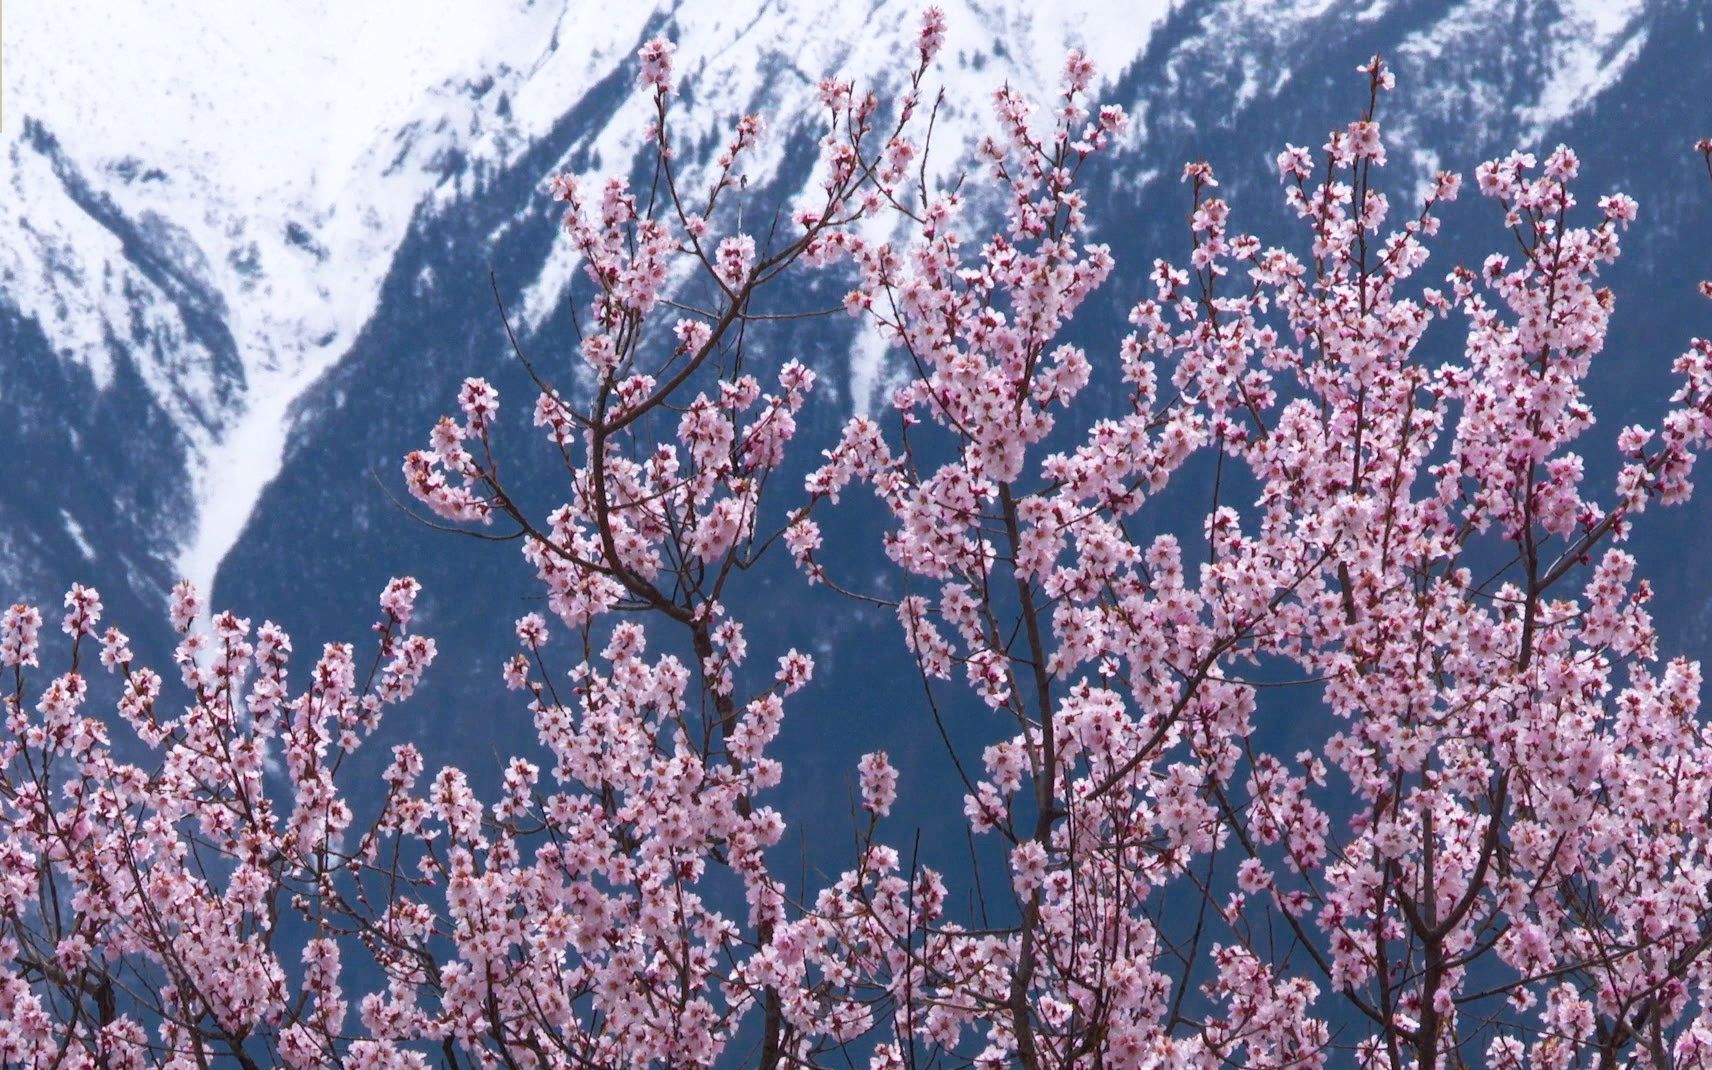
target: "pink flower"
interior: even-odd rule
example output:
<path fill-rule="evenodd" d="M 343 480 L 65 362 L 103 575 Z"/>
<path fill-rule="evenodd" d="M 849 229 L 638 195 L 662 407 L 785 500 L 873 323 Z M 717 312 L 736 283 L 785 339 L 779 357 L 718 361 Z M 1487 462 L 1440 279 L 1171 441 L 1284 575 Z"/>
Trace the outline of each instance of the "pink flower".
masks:
<path fill-rule="evenodd" d="M 888 816 L 896 797 L 897 772 L 890 764 L 885 751 L 874 751 L 863 756 L 858 766 L 864 808 L 879 817 Z"/>
<path fill-rule="evenodd" d="M 715 259 L 717 275 L 726 286 L 733 289 L 740 288 L 746 280 L 754 260 L 755 246 L 753 238 L 747 235 L 738 235 L 724 238 L 718 246 Z"/>
<path fill-rule="evenodd" d="M 39 664 L 37 655 L 38 645 L 38 634 L 42 621 L 39 611 L 33 607 L 22 603 L 17 603 L 8 608 L 0 619 L 0 664 L 13 667 L 35 666 Z"/>
<path fill-rule="evenodd" d="M 390 580 L 387 587 L 380 596 L 380 606 L 390 619 L 396 623 L 401 631 L 407 627 L 413 614 L 415 601 L 421 590 L 420 584 L 413 577 L 399 577 Z"/>
<path fill-rule="evenodd" d="M 192 622 L 200 611 L 200 604 L 194 587 L 187 581 L 180 581 L 171 591 L 171 620 L 173 628 L 181 634 L 187 632 Z"/>
<path fill-rule="evenodd" d="M 640 83 L 646 87 L 652 87 L 661 94 L 668 94 L 673 90 L 672 73 L 672 58 L 675 48 L 674 43 L 659 37 L 648 40 L 637 53 L 641 64 Z"/>
<path fill-rule="evenodd" d="M 925 66 L 933 60 L 943 46 L 946 21 L 944 12 L 936 6 L 930 6 L 923 12 L 918 40 L 918 49 L 921 64 Z"/>

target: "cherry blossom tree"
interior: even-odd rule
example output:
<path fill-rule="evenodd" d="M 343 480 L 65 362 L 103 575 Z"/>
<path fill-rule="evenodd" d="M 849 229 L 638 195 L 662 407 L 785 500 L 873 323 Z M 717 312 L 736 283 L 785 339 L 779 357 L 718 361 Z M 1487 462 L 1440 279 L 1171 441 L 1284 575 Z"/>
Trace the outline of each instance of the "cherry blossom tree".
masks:
<path fill-rule="evenodd" d="M 1123 111 L 1089 104 L 1093 67 L 1073 53 L 1049 108 L 998 90 L 995 130 L 955 181 L 925 164 L 938 105 L 928 86 L 944 18 L 930 10 L 901 100 L 824 80 L 820 183 L 768 234 L 741 230 L 744 169 L 765 131 L 747 116 L 707 168 L 676 154 L 672 45 L 653 40 L 639 53 L 641 91 L 653 106 L 651 182 L 553 180 L 589 290 L 570 367 L 528 360 L 537 444 L 563 463 L 569 500 L 541 509 L 502 479 L 498 392 L 473 378 L 403 469 L 409 491 L 451 527 L 517 533 L 546 605 L 519 620 L 502 682 L 533 718 L 539 745 L 506 763 L 496 799 L 401 743 L 378 784 L 352 778 L 352 759 L 435 660 L 435 642 L 411 630 L 416 581 L 388 585 L 372 650 L 334 643 L 302 669 L 284 632 L 222 612 L 203 625 L 195 591 L 174 591 L 175 680 L 141 666 L 89 587 L 65 596 L 65 671 L 43 679 L 42 612 L 17 604 L 0 618 L 0 663 L 11 675 L 0 755 L 0 1057 L 8 1066 L 899 1067 L 1694 1067 L 1712 1064 L 1712 749 L 1703 732 L 1698 664 L 1663 659 L 1627 541 L 1649 507 L 1681 503 L 1712 420 L 1712 343 L 1692 341 L 1659 426 L 1598 434 L 1585 387 L 1615 300 L 1599 283 L 1637 209 L 1621 194 L 1579 204 L 1573 152 L 1516 153 L 1475 170 L 1507 252 L 1424 275 L 1441 214 L 1462 190 L 1449 172 L 1403 212 L 1379 189 L 1386 66 L 1368 63 L 1366 110 L 1317 150 L 1288 146 L 1276 162 L 1298 237 L 1275 248 L 1237 229 L 1208 165 L 1186 167 L 1192 255 L 1126 276 L 1090 234 L 1082 170 L 1126 130 Z M 863 805 L 849 869 L 805 896 L 779 874 L 786 769 L 769 750 L 815 666 L 800 650 L 752 650 L 733 607 L 753 565 L 782 553 L 821 595 L 886 606 L 927 688 L 906 693 L 927 726 L 961 695 L 990 710 L 984 750 L 949 754 L 970 829 L 1000 861 L 972 915 L 946 889 L 982 876 L 980 860 L 917 857 L 898 771 L 877 746 L 853 771 Z M 809 278 L 852 286 L 842 308 L 887 341 L 903 370 L 882 415 L 852 417 L 800 487 L 778 481 L 817 374 L 758 343 Z M 885 512 L 893 587 L 868 591 L 831 572 L 849 497 L 870 492 Z M 1132 292 L 1131 334 L 1093 352 L 1063 340 L 1079 305 L 1102 286 Z M 116 717 L 90 702 L 95 659 L 117 684 Z M 1423 356 L 1427 330 L 1455 337 L 1442 364 Z M 1166 918 L 1166 902 L 1195 904 L 1192 924 Z"/>

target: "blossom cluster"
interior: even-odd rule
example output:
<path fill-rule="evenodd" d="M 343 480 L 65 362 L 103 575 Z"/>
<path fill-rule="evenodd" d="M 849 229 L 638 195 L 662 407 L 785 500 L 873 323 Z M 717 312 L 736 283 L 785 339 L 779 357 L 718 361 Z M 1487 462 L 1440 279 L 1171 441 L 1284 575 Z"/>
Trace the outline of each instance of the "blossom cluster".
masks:
<path fill-rule="evenodd" d="M 333 642 L 305 665 L 280 627 L 204 609 L 188 584 L 172 591 L 173 675 L 143 667 L 91 588 L 74 586 L 63 602 L 64 671 L 44 681 L 44 613 L 23 603 L 0 613 L 5 732 L 0 739 L 0 1061 L 29 1067 L 640 1066 L 1111 1068 L 1695 1065 L 1712 1056 L 1712 764 L 1697 663 L 1664 659 L 1628 539 L 1648 508 L 1683 502 L 1712 426 L 1712 343 L 1695 339 L 1674 366 L 1681 385 L 1655 427 L 1627 426 L 1602 445 L 1587 387 L 1615 305 L 1601 281 L 1639 210 L 1620 193 L 1581 205 L 1574 152 L 1512 153 L 1473 172 L 1509 240 L 1480 265 L 1428 269 L 1440 219 L 1464 184 L 1448 171 L 1404 214 L 1379 187 L 1388 158 L 1379 105 L 1395 79 L 1378 57 L 1362 67 L 1368 106 L 1316 149 L 1288 145 L 1275 161 L 1298 239 L 1274 246 L 1240 230 L 1208 164 L 1184 167 L 1190 254 L 1126 278 L 1091 229 L 1083 169 L 1125 132 L 1124 111 L 1092 102 L 1098 72 L 1074 52 L 1046 109 L 1003 87 L 967 182 L 931 179 L 923 88 L 947 29 L 929 10 L 898 101 L 826 79 L 819 184 L 766 235 L 741 227 L 763 121 L 747 115 L 699 165 L 675 145 L 673 45 L 650 40 L 636 57 L 660 188 L 567 175 L 551 181 L 584 288 L 577 353 L 564 370 L 532 362 L 531 430 L 564 469 L 562 500 L 539 506 L 501 475 L 513 409 L 476 377 L 402 467 L 408 492 L 446 523 L 519 538 L 542 607 L 509 624 L 516 647 L 495 675 L 536 733 L 481 799 L 474 776 L 398 743 L 375 784 L 353 774 L 389 707 L 410 701 L 437 656 L 413 578 L 384 587 L 373 651 Z M 815 595 L 881 606 L 894 618 L 964 796 L 969 855 L 924 859 L 907 843 L 909 777 L 876 745 L 854 766 L 849 866 L 815 883 L 787 876 L 785 767 L 775 743 L 816 668 L 808 653 L 754 643 L 739 614 L 755 566 L 779 544 Z M 812 463 L 797 439 L 818 378 L 805 361 L 765 350 L 768 323 L 842 311 L 879 335 L 902 366 L 884 412 L 853 417 Z M 870 591 L 828 568 L 857 488 L 879 503 L 886 579 Z M 1073 319 L 1098 290 L 1130 288 L 1129 334 L 1107 346 L 1070 340 Z M 805 313 L 790 286 L 813 270 L 837 276 L 844 301 Z M 941 708 L 975 715 L 979 752 L 956 750 Z"/>

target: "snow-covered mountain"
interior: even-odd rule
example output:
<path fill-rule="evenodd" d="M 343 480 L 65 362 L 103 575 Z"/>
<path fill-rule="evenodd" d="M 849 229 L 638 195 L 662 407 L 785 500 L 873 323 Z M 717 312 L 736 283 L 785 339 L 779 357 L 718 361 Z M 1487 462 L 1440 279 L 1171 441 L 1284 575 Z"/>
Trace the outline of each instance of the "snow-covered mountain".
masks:
<path fill-rule="evenodd" d="M 660 31 L 676 36 L 695 105 L 685 113 L 692 142 L 745 111 L 764 110 L 791 123 L 809 111 L 818 74 L 836 71 L 883 81 L 911 30 L 911 5 L 701 4 L 671 10 L 590 2 L 351 4 L 327 1 L 292 5 L 16 5 L 9 14 L 5 95 L 11 107 L 0 203 L 0 279 L 6 311 L 38 328 L 55 357 L 79 370 L 95 393 L 116 389 L 116 366 L 129 364 L 181 441 L 193 503 L 166 527 L 155 547 L 183 573 L 207 586 L 284 458 L 299 398 L 344 357 L 375 314 L 383 284 L 412 225 L 464 210 L 542 144 L 561 139 L 553 166 L 574 155 L 594 166 L 630 158 L 645 116 L 622 91 L 637 43 Z M 964 50 L 950 70 L 982 84 L 1002 79 L 1042 91 L 1067 47 L 1089 48 L 1110 71 L 1137 59 L 1165 5 L 1122 11 L 1082 3 L 1034 16 L 1026 3 L 953 13 Z M 555 303 L 572 269 L 559 252 L 547 261 L 522 310 L 536 319 Z M 958 88 L 949 137 L 967 136 L 979 98 Z M 84 525 L 72 517 L 47 519 L 75 544 Z M 539 205 L 523 202 L 505 225 L 540 220 Z"/>
<path fill-rule="evenodd" d="M 516 571 L 512 560 L 471 566 L 468 548 L 412 524 L 389 502 L 399 456 L 417 442 L 464 375 L 516 376 L 488 285 L 490 271 L 539 352 L 568 351 L 563 297 L 575 272 L 541 185 L 551 173 L 628 171 L 647 120 L 632 86 L 637 45 L 657 33 L 675 38 L 683 88 L 677 142 L 705 158 L 739 114 L 764 112 L 771 131 L 754 177 L 783 200 L 808 181 L 816 79 L 831 72 L 888 90 L 900 82 L 917 26 L 918 0 L 689 0 L 657 5 L 581 0 L 312 0 L 276 5 L 70 1 L 6 4 L 0 177 L 0 428 L 11 484 L 0 500 L 0 580 L 7 596 L 48 597 L 72 577 L 94 578 L 119 613 L 153 617 L 170 582 L 186 574 L 226 603 L 329 637 L 354 633 L 380 580 L 395 570 L 423 574 L 451 631 L 512 612 L 461 595 Z M 1464 169 L 1509 146 L 1569 140 L 1583 150 L 1591 185 L 1636 193 L 1647 213 L 1618 292 L 1652 311 L 1618 318 L 1618 340 L 1650 361 L 1612 372 L 1613 424 L 1659 384 L 1673 349 L 1702 319 L 1680 250 L 1703 248 L 1712 196 L 1686 146 L 1712 127 L 1707 15 L 1695 0 L 941 0 L 951 23 L 939 73 L 949 94 L 934 138 L 947 171 L 984 125 L 990 89 L 1005 81 L 1040 99 L 1052 90 L 1066 49 L 1085 48 L 1103 72 L 1103 99 L 1126 105 L 1139 132 L 1097 181 L 1092 214 L 1127 266 L 1182 249 L 1181 162 L 1210 158 L 1248 219 L 1278 218 L 1269 160 L 1284 140 L 1313 144 L 1361 105 L 1354 65 L 1376 51 L 1392 58 L 1400 84 L 1383 117 L 1397 140 L 1389 179 L 1404 193 L 1436 166 Z M 845 387 L 815 418 L 830 427 L 885 376 L 878 356 L 839 329 L 793 340 Z M 486 654 L 450 671 L 449 697 L 493 671 Z M 1691 543 L 1702 525 L 1688 517 L 1666 534 Z M 1110 307 L 1126 306 L 1138 287 L 1117 279 Z"/>

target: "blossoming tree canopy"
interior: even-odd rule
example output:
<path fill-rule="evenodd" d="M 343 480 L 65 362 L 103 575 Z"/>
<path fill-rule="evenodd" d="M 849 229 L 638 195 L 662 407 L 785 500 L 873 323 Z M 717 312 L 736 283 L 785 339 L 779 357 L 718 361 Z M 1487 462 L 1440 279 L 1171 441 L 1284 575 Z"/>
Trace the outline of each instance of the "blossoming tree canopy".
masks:
<path fill-rule="evenodd" d="M 1386 66 L 1366 64 L 1367 107 L 1318 150 L 1289 146 L 1276 159 L 1295 239 L 1275 247 L 1239 230 L 1207 164 L 1186 167 L 1192 254 L 1126 272 L 1091 238 L 1082 169 L 1126 130 L 1123 111 L 1089 103 L 1093 65 L 1074 53 L 1047 107 L 999 89 L 994 129 L 956 180 L 926 167 L 944 17 L 930 11 L 900 100 L 823 80 L 820 184 L 770 231 L 742 230 L 745 167 L 766 131 L 749 115 L 706 166 L 678 154 L 672 44 L 642 47 L 639 89 L 653 110 L 651 184 L 552 180 L 588 286 L 574 362 L 531 361 L 533 425 L 568 477 L 566 500 L 541 508 L 501 478 L 498 391 L 474 378 L 403 468 L 408 490 L 446 524 L 517 533 L 545 604 L 520 620 L 500 680 L 535 722 L 536 746 L 505 763 L 497 798 L 400 743 L 377 785 L 347 765 L 431 667 L 436 644 L 411 630 L 417 583 L 393 580 L 371 645 L 330 644 L 304 668 L 280 628 L 202 609 L 186 585 L 171 600 L 180 642 L 170 679 L 140 664 L 90 588 L 73 587 L 52 653 L 39 609 L 17 604 L 0 617 L 0 664 L 10 676 L 0 770 L 0 1059 L 19 1067 L 635 1066 L 1410 1067 L 1700 1066 L 1711 1060 L 1712 751 L 1701 728 L 1698 665 L 1664 660 L 1625 541 L 1651 505 L 1681 503 L 1712 419 L 1712 346 L 1689 342 L 1659 424 L 1597 435 L 1586 386 L 1615 302 L 1599 282 L 1637 208 L 1621 194 L 1579 203 L 1573 152 L 1517 153 L 1475 169 L 1504 253 L 1423 272 L 1458 176 L 1439 173 L 1423 203 L 1398 207 L 1379 189 Z M 979 753 L 950 752 L 969 830 L 1003 860 L 971 915 L 946 890 L 982 878 L 977 852 L 921 858 L 911 840 L 908 783 L 877 744 L 851 772 L 861 800 L 849 869 L 806 893 L 780 874 L 789 774 L 772 745 L 815 667 L 798 649 L 751 649 L 739 614 L 748 569 L 769 552 L 787 556 L 817 595 L 886 606 L 924 682 L 896 695 L 933 734 L 941 701 L 963 691 L 989 710 Z M 804 445 L 797 424 L 818 376 L 763 346 L 785 292 L 810 277 L 848 280 L 843 309 L 888 343 L 901 371 L 884 414 L 852 417 L 834 443 Z M 858 486 L 884 510 L 891 585 L 865 591 L 830 568 Z M 1088 295 L 1116 286 L 1135 299 L 1126 337 L 1088 348 L 1064 340 Z M 1184 517 L 1171 485 L 1225 469 L 1208 510 Z M 91 706 L 93 659 L 117 682 L 117 714 Z M 1442 364 L 1421 356 L 1428 330 L 1460 340 Z M 1166 901 L 1197 904 L 1192 925 L 1165 920 Z M 1257 725 L 1291 717 L 1283 752 Z M 805 485 L 773 478 L 809 456 Z"/>

